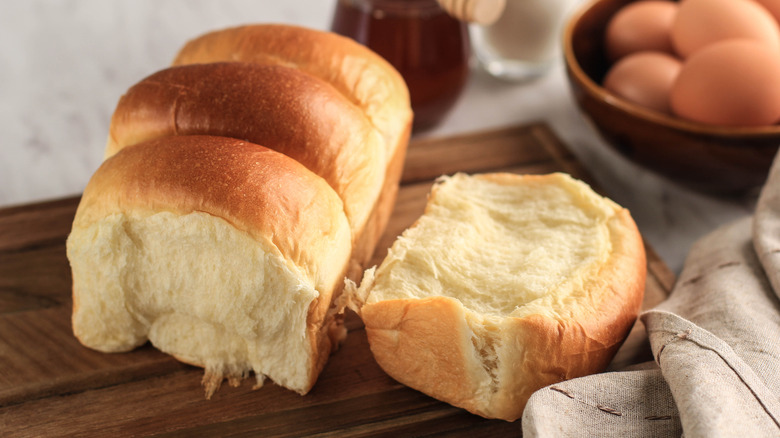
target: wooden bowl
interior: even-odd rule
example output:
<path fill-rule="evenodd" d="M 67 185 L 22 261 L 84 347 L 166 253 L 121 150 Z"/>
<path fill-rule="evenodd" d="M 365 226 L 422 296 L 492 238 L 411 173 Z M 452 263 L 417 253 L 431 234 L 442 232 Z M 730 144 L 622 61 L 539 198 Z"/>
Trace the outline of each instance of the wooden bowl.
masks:
<path fill-rule="evenodd" d="M 780 125 L 754 127 L 724 127 L 701 124 L 662 114 L 628 102 L 609 93 L 600 85 L 610 65 L 606 57 L 603 44 L 606 25 L 613 14 L 632 0 L 595 0 L 586 4 L 569 19 L 564 32 L 564 53 L 567 75 L 575 100 L 587 119 L 591 122 L 607 144 L 632 161 L 691 188 L 719 194 L 741 194 L 764 184 L 772 161 L 780 144 Z"/>

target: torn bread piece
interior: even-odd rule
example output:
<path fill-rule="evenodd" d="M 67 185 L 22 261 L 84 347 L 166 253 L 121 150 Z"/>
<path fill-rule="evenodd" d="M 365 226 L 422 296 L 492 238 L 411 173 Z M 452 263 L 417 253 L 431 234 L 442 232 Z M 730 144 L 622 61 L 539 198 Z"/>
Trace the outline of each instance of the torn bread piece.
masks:
<path fill-rule="evenodd" d="M 253 371 L 261 385 L 266 376 L 279 385 L 303 394 L 310 390 L 328 358 L 346 332 L 332 304 L 341 291 L 351 252 L 351 233 L 340 198 L 325 181 L 289 157 L 256 144 L 224 137 L 206 136 L 175 136 L 152 140 L 122 150 L 105 161 L 90 179 L 81 199 L 66 246 L 73 277 L 73 331 L 83 345 L 104 352 L 128 351 L 146 342 L 184 362 L 205 368 L 204 383 L 209 397 L 226 377 L 233 385 Z"/>
<path fill-rule="evenodd" d="M 347 302 L 363 319 L 371 350 L 379 365 L 394 379 L 436 398 L 485 417 L 513 421 L 520 417 L 528 398 L 536 390 L 553 383 L 604 370 L 636 321 L 644 293 L 646 264 L 643 242 L 629 212 L 566 174 L 543 175 L 486 174 L 471 176 L 463 174 L 440 178 L 433 188 L 424 214 L 396 240 L 380 267 L 367 271 L 359 287 L 349 284 Z"/>

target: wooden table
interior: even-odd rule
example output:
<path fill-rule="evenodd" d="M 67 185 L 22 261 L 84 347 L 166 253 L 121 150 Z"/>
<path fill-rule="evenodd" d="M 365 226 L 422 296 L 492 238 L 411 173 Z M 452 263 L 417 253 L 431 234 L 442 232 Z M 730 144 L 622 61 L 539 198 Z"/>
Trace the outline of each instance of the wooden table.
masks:
<path fill-rule="evenodd" d="M 147 345 L 128 353 L 104 354 L 80 346 L 71 331 L 71 277 L 64 246 L 79 198 L 0 209 L 0 436 L 110 436 L 147 435 L 184 436 L 399 436 L 437 434 L 477 436 L 520 434 L 520 424 L 482 418 L 433 399 L 391 380 L 373 361 L 360 320 L 352 312 L 347 316 L 348 340 L 331 358 L 312 391 L 304 397 L 270 383 L 255 391 L 249 379 L 236 389 L 225 385 L 208 401 L 200 384 L 202 370 L 178 362 Z M 590 183 L 586 170 L 544 124 L 536 124 L 451 138 L 414 141 L 409 149 L 402 185 L 392 219 L 373 259 L 379 263 L 396 236 L 422 214 L 428 190 L 436 176 L 462 171 L 470 173 L 494 171 L 525 173 L 567 172 Z M 648 275 L 644 307 L 652 307 L 667 297 L 676 278 L 648 245 Z M 615 369 L 652 359 L 642 325 L 638 322 L 609 368 Z"/>

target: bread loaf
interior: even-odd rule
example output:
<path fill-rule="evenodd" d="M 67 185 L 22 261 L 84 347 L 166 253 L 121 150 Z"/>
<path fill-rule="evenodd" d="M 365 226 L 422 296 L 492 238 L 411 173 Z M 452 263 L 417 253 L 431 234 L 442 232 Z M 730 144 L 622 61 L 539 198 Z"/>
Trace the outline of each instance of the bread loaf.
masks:
<path fill-rule="evenodd" d="M 102 351 L 127 351 L 149 340 L 155 347 L 185 362 L 206 368 L 203 381 L 209 397 L 226 377 L 233 385 L 253 371 L 260 385 L 267 376 L 276 383 L 303 394 L 310 390 L 328 357 L 345 333 L 334 302 L 343 288 L 345 276 L 361 274 L 387 222 L 395 197 L 411 125 L 411 110 L 404 82 L 395 70 L 377 55 L 347 38 L 298 27 L 257 25 L 239 39 L 218 38 L 220 48 L 232 59 L 235 52 L 262 53 L 267 62 L 214 62 L 203 60 L 162 70 L 137 83 L 120 100 L 112 119 L 105 161 L 87 184 L 66 246 L 73 273 L 73 332 L 84 345 Z M 339 65 L 322 63 L 328 59 L 345 61 Z M 210 36 L 197 39 L 210 46 Z"/>
<path fill-rule="evenodd" d="M 566 379 L 600 371 L 606 367 L 634 323 L 642 301 L 646 271 L 644 249 L 640 236 L 628 211 L 594 193 L 587 185 L 563 174 L 524 176 L 509 174 L 457 175 L 440 179 L 431 192 L 424 215 L 396 240 L 380 267 L 367 271 L 361 285 L 346 294 L 364 322 L 370 348 L 379 365 L 397 381 L 478 415 L 512 421 L 520 417 L 529 396 L 539 388 Z"/>
<path fill-rule="evenodd" d="M 257 145 L 223 137 L 179 136 L 153 140 L 127 149 L 105 161 L 87 184 L 66 247 L 72 267 L 74 290 L 73 329 L 83 345 L 106 352 L 127 351 L 149 340 L 158 348 L 186 362 L 204 367 L 210 391 L 225 377 L 237 380 L 253 369 L 260 383 L 265 376 L 302 394 L 309 390 L 336 340 L 328 336 L 334 320 L 325 321 L 332 295 L 340 289 L 351 248 L 351 238 L 341 201 L 324 181 L 290 158 Z"/>

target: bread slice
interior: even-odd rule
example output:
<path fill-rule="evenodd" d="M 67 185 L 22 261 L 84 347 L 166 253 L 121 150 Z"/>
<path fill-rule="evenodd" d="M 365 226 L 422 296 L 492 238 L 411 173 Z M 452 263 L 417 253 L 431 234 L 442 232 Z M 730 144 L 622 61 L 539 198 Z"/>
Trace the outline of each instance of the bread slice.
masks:
<path fill-rule="evenodd" d="M 204 383 L 209 396 L 226 377 L 234 383 L 253 371 L 260 385 L 267 376 L 278 384 L 303 394 L 310 390 L 329 355 L 345 333 L 331 301 L 341 292 L 351 250 L 351 237 L 341 200 L 325 181 L 288 156 L 248 142 L 213 136 L 173 136 L 142 143 L 122 150 L 104 162 L 89 181 L 79 205 L 67 243 L 67 254 L 73 273 L 73 330 L 83 345 L 104 352 L 127 351 L 149 340 L 155 347 L 185 362 L 205 368 Z"/>
<path fill-rule="evenodd" d="M 359 288 L 349 288 L 350 305 L 363 319 L 371 350 L 380 367 L 399 382 L 482 416 L 512 421 L 520 417 L 530 394 L 545 385 L 604 370 L 637 318 L 644 292 L 646 264 L 642 240 L 628 211 L 593 192 L 587 185 L 561 173 L 541 176 L 505 174 L 457 175 L 441 178 L 433 187 L 424 215 L 397 239 L 379 268 L 368 270 Z"/>

